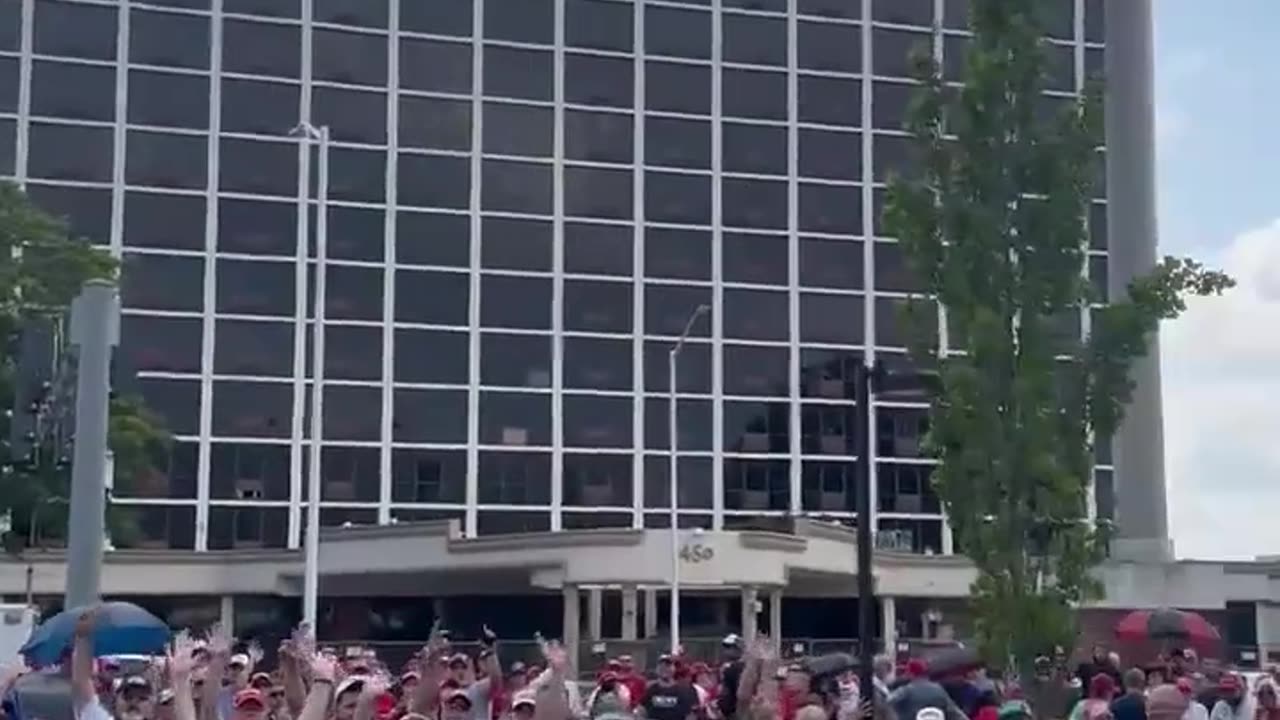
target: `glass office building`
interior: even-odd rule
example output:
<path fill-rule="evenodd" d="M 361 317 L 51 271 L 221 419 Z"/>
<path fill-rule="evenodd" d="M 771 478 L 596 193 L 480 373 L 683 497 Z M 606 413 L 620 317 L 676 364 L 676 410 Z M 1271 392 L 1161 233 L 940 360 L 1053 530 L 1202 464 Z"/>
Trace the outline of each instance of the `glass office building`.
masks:
<path fill-rule="evenodd" d="M 458 517 L 472 535 L 608 527 L 668 527 L 668 351 L 699 304 L 711 306 L 678 358 L 679 506 L 682 526 L 731 529 L 798 514 L 854 522 L 855 449 L 852 367 L 864 358 L 905 365 L 905 331 L 897 307 L 914 287 L 898 246 L 879 224 L 886 177 L 908 161 L 908 140 L 899 127 L 911 92 L 907 56 L 914 47 L 931 48 L 952 80 L 962 71 L 966 2 L 950 0 L 0 0 L 0 175 L 23 184 L 33 199 L 123 261 L 122 381 L 166 418 L 177 439 L 167 468 L 118 488 L 114 502 L 136 508 L 147 548 L 298 547 L 304 525 L 310 437 L 312 291 L 315 275 L 315 155 L 287 135 L 301 120 L 331 128 L 325 307 L 321 519 L 326 526 Z M 918 448 L 926 413 L 918 398 L 884 396 L 872 407 L 873 496 L 884 541 L 918 553 L 951 553 L 951 538 Z M 1103 0 L 1054 0 L 1048 24 L 1052 70 L 1046 108 L 1068 101 L 1103 64 Z M 1106 289 L 1105 191 L 1100 187 L 1088 273 Z M 1096 510 L 1110 513 L 1110 458 L 1102 448 Z M 1086 312 L 1065 330 L 1087 331 Z"/>

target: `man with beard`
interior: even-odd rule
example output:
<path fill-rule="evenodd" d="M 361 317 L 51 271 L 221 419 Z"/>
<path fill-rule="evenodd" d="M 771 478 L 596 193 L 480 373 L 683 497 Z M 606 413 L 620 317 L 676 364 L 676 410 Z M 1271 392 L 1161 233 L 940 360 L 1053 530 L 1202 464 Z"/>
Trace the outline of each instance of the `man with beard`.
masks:
<path fill-rule="evenodd" d="M 96 610 L 90 610 L 79 618 L 75 628 L 71 661 L 71 692 L 73 709 L 76 720 L 113 720 L 113 713 L 104 708 L 97 695 L 94 680 L 95 663 L 92 636 L 96 621 Z M 113 707 L 115 720 L 153 720 L 155 712 L 154 694 L 150 681 L 141 676 L 135 675 L 120 679 L 114 688 Z"/>
<path fill-rule="evenodd" d="M 698 706 L 698 696 L 690 683 L 677 681 L 675 658 L 667 653 L 659 657 L 657 669 L 657 678 L 648 688 L 637 709 L 639 715 L 650 720 L 686 720 L 694 714 Z"/>

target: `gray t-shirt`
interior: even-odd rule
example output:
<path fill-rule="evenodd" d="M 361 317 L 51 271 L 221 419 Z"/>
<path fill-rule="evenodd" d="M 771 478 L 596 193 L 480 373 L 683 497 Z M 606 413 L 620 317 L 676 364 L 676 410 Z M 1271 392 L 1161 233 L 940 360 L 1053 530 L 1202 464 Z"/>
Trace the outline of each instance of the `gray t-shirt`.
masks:
<path fill-rule="evenodd" d="M 492 714 L 490 703 L 491 699 L 491 679 L 486 677 L 472 683 L 465 688 L 466 694 L 471 703 L 472 713 L 474 720 L 491 720 Z"/>
<path fill-rule="evenodd" d="M 966 716 L 955 704 L 942 686 L 935 682 L 925 679 L 916 679 L 892 692 L 886 701 L 898 720 L 915 720 L 919 712 L 926 708 L 935 708 L 943 712 L 950 720 L 967 720 Z"/>

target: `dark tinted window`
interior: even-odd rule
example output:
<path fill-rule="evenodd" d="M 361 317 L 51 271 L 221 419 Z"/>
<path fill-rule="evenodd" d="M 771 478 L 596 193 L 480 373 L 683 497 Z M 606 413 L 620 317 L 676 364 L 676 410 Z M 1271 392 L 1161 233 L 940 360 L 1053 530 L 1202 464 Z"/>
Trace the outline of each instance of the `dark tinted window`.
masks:
<path fill-rule="evenodd" d="M 632 270 L 633 227 L 628 226 L 593 224 L 574 222 L 566 222 L 564 229 L 564 268 L 567 273 L 618 275 L 630 276 Z"/>
<path fill-rule="evenodd" d="M 333 140 L 372 144 L 386 144 L 386 117 L 387 97 L 384 93 L 318 86 L 312 90 L 312 109 L 314 122 L 329 126 Z"/>
<path fill-rule="evenodd" d="M 549 164 L 486 160 L 482 164 L 483 179 L 481 186 L 483 209 L 490 210 L 545 214 L 551 214 L 552 190 L 552 169 Z"/>
<path fill-rule="evenodd" d="M 326 29 L 314 29 L 313 34 L 313 77 L 318 80 L 327 80 L 349 84 L 385 86 L 387 63 L 387 40 L 380 36 Z"/>
<path fill-rule="evenodd" d="M 632 107 L 634 99 L 634 65 L 631 59 L 568 54 L 565 59 L 565 98 L 568 103 L 609 107 Z"/>
<path fill-rule="evenodd" d="M 368 202 L 382 202 L 386 196 L 384 190 L 386 155 L 383 151 L 351 148 L 332 148 L 331 155 L 329 191 L 330 197 L 335 199 Z"/>
<path fill-rule="evenodd" d="M 209 81 L 205 77 L 133 70 L 129 73 L 129 103 L 128 120 L 131 124 L 152 125 L 202 129 L 208 127 Z"/>
<path fill-rule="evenodd" d="M 424 207 L 465 208 L 469 207 L 470 187 L 469 159 L 455 157 L 410 155 L 401 153 L 397 156 L 398 168 L 397 196 L 399 204 Z"/>
<path fill-rule="evenodd" d="M 897 130 L 903 129 L 908 107 L 915 88 L 911 85 L 901 83 L 875 82 L 873 86 L 872 121 L 875 128 Z"/>
<path fill-rule="evenodd" d="M 580 280 L 566 280 L 564 284 L 564 326 L 566 330 L 575 331 L 630 333 L 632 326 L 632 286 L 626 283 Z"/>
<path fill-rule="evenodd" d="M 801 122 L 806 122 L 857 127 L 861 125 L 861 84 L 858 80 L 821 77 L 800 76 L 799 81 L 799 114 Z"/>
<path fill-rule="evenodd" d="M 387 0 L 315 0 L 313 13 L 315 21 L 336 24 L 382 28 L 386 28 L 388 16 Z"/>
<path fill-rule="evenodd" d="M 127 308 L 198 311 L 202 308 L 203 290 L 204 262 L 202 258 L 135 254 L 125 253 L 121 269 L 121 282 L 122 304 Z"/>
<path fill-rule="evenodd" d="M 32 123 L 29 130 L 29 174 L 36 178 L 106 182 L 111 181 L 113 145 L 110 128 L 94 128 Z"/>
<path fill-rule="evenodd" d="M 469 36 L 472 31 L 473 9 L 473 0 L 434 0 L 429 2 L 421 1 L 400 2 L 401 30 L 464 37 Z"/>
<path fill-rule="evenodd" d="M 326 316 L 331 319 L 380 320 L 382 316 L 383 271 L 379 268 L 350 266 L 334 264 L 327 268 L 326 301 Z"/>
<path fill-rule="evenodd" d="M 301 60 L 299 51 L 301 34 L 299 26 L 262 23 L 235 19 L 226 19 L 223 28 L 223 71 L 250 74 L 294 78 L 299 77 Z"/>
<path fill-rule="evenodd" d="M 129 130 L 126 143 L 126 180 L 129 184 L 196 189 L 205 187 L 208 181 L 207 170 L 208 141 L 204 137 Z"/>
<path fill-rule="evenodd" d="M 911 77 L 911 55 L 916 52 L 929 52 L 931 37 L 927 34 L 894 29 L 875 27 L 873 31 L 872 44 L 874 54 L 873 59 L 873 67 L 875 75 L 885 77 Z"/>
<path fill-rule="evenodd" d="M 613 397 L 589 395 L 580 396 L 566 395 L 563 399 L 564 444 L 571 447 L 606 447 L 615 448 L 630 447 L 632 443 L 632 399 L 628 397 Z"/>
<path fill-rule="evenodd" d="M 549 51 L 540 51 L 487 45 L 484 49 L 484 94 L 490 96 L 543 100 L 552 100 L 553 64 L 553 54 Z"/>
<path fill-rule="evenodd" d="M 291 321 L 259 321 L 218 319 L 215 330 L 214 372 L 219 374 L 288 377 L 293 373 L 293 354 L 295 327 Z"/>
<path fill-rule="evenodd" d="M 545 504 L 549 502 L 550 488 L 550 455 L 540 453 L 525 453 L 481 452 L 479 460 L 480 503 Z M 524 532 L 536 530 L 548 530 L 546 515 L 533 513 L 491 513 L 489 523 L 481 521 L 480 526 L 493 526 L 492 532 Z M 539 522 L 534 519 L 539 517 L 545 518 Z"/>
<path fill-rule="evenodd" d="M 43 210 L 67 223 L 69 233 L 72 237 L 102 244 L 107 243 L 109 239 L 112 213 L 111 206 L 111 189 L 44 186 L 31 182 L 27 188 L 28 197 Z"/>
<path fill-rule="evenodd" d="M 381 329 L 376 327 L 340 325 L 327 323 L 325 333 L 325 367 L 324 371 L 326 380 L 378 380 L 381 376 L 382 352 L 382 338 Z"/>
<path fill-rule="evenodd" d="M 505 103 L 489 102 L 484 105 L 483 151 L 488 154 L 519 155 L 541 157 L 551 157 L 554 117 L 552 108 Z"/>
<path fill-rule="evenodd" d="M 568 0 L 565 8 L 566 20 L 566 41 L 571 46 L 610 50 L 631 51 L 633 46 L 633 29 L 634 9 L 631 5 L 603 0 Z"/>
<path fill-rule="evenodd" d="M 22 5 L 20 0 L 0 0 L 0 50 L 7 51 L 17 51 L 20 46 L 20 36 Z"/>
<path fill-rule="evenodd" d="M 811 22 L 799 22 L 797 31 L 799 38 L 797 49 L 799 68 L 823 71 L 858 72 L 861 68 L 861 26 L 852 25 Z"/>
<path fill-rule="evenodd" d="M 844 289 L 862 289 L 864 285 L 863 272 L 863 243 L 854 241 L 807 238 L 801 238 L 800 243 L 800 283 L 805 286 Z"/>
<path fill-rule="evenodd" d="M 202 321 L 198 318 L 181 318 L 126 315 L 121 318 L 121 352 L 131 371 L 185 372 L 198 373 L 201 367 Z"/>
<path fill-rule="evenodd" d="M 677 363 L 677 387 L 680 393 L 710 393 L 712 354 L 710 344 L 693 340 L 682 348 Z M 644 346 L 644 379 L 645 391 L 651 393 L 668 391 L 670 374 L 669 358 L 671 343 L 667 341 L 647 341 Z M 695 335 L 706 335 L 707 319 L 701 318 L 695 325 Z M 685 400 L 680 405 L 681 414 L 681 435 L 691 430 L 683 424 L 694 420 L 684 421 Z M 708 432 L 706 444 L 684 444 L 683 447 L 690 449 L 710 449 L 709 433 Z M 664 431 L 661 445 L 655 446 L 651 440 L 645 440 L 649 447 L 667 447 Z M 655 414 L 663 419 L 663 430 L 667 427 L 665 423 L 666 411 Z M 708 422 L 700 432 L 705 432 L 712 425 Z M 710 416 L 710 405 L 706 403 L 707 418 Z M 705 406 L 702 402 L 696 402 L 697 407 Z M 654 414 L 646 413 L 652 418 Z"/>
<path fill-rule="evenodd" d="M 402 211 L 397 215 L 396 234 L 396 260 L 400 263 L 455 266 L 467 266 L 469 262 L 470 219 L 464 215 Z"/>
<path fill-rule="evenodd" d="M 401 95 L 400 99 L 399 118 L 399 142 L 402 146 L 450 150 L 470 150 L 472 129 L 470 101 L 430 98 Z"/>
<path fill-rule="evenodd" d="M 710 178 L 706 176 L 653 172 L 645 172 L 645 217 L 649 220 L 659 222 L 706 224 L 710 223 Z"/>
<path fill-rule="evenodd" d="M 785 18 L 775 18 L 730 14 L 725 13 L 722 20 L 723 32 L 723 57 L 725 61 L 753 64 L 786 66 L 787 61 L 787 24 Z"/>
<path fill-rule="evenodd" d="M 382 261 L 385 242 L 384 235 L 384 211 L 380 209 L 357 208 L 331 205 L 328 209 L 327 255 L 331 258 L 338 259 L 372 261 Z"/>
<path fill-rule="evenodd" d="M 547 335 L 519 335 L 485 332 L 481 337 L 480 383 L 489 386 L 547 388 L 551 387 L 551 338 Z"/>
<path fill-rule="evenodd" d="M 711 289 L 707 287 L 664 285 L 650 283 L 645 285 L 645 308 L 644 317 L 646 334 L 676 336 L 683 332 L 690 318 L 700 305 L 711 305 Z M 694 324 L 691 336 L 707 337 L 710 324 L 705 317 Z"/>
<path fill-rule="evenodd" d="M 725 289 L 724 294 L 724 333 L 726 337 L 736 339 L 786 341 L 788 337 L 788 294 L 784 292 L 740 289 Z"/>
<path fill-rule="evenodd" d="M 788 186 L 786 182 L 752 179 L 724 178 L 722 182 L 723 222 L 726 226 L 768 229 L 786 229 L 788 222 Z"/>
<path fill-rule="evenodd" d="M 123 241 L 127 246 L 202 250 L 204 246 L 206 211 L 204 195 L 174 195 L 129 191 L 125 198 L 124 236 Z"/>
<path fill-rule="evenodd" d="M 931 27 L 933 20 L 933 0 L 874 0 L 872 7 L 872 19 L 881 22 L 915 25 L 926 27 Z"/>
<path fill-rule="evenodd" d="M 17 57 L 0 57 L 0 112 L 15 112 L 18 104 L 19 78 L 19 62 Z"/>
<path fill-rule="evenodd" d="M 806 184 L 802 183 L 800 187 L 800 229 L 817 232 L 855 234 L 861 234 L 861 189 L 855 186 L 835 186 Z"/>
<path fill-rule="evenodd" d="M 788 171 L 788 142 L 786 127 L 724 122 L 722 126 L 723 158 L 723 170 L 730 172 L 741 172 L 786 175 Z"/>
<path fill-rule="evenodd" d="M 564 502 L 568 505 L 592 507 L 611 506 L 628 508 L 632 506 L 633 488 L 631 465 L 631 456 L 627 454 L 567 454 L 564 458 Z M 581 515 L 584 527 L 601 527 L 612 526 L 598 517 L 604 513 L 593 511 Z M 619 520 L 618 527 L 630 527 L 630 516 L 625 514 Z"/>
<path fill-rule="evenodd" d="M 711 234 L 706 231 L 659 228 L 647 228 L 645 238 L 645 273 L 647 277 L 704 280 L 711 280 Z"/>
<path fill-rule="evenodd" d="M 800 130 L 799 141 L 799 168 L 801 176 L 831 179 L 860 180 L 862 171 L 862 138 L 858 132 L 841 132 L 806 128 Z"/>
<path fill-rule="evenodd" d="M 396 382 L 427 383 L 448 383 L 465 384 L 468 378 L 469 338 L 467 332 L 414 329 L 396 329 L 394 339 L 394 378 Z"/>
<path fill-rule="evenodd" d="M 783 73 L 725 69 L 722 80 L 723 110 L 726 115 L 751 118 L 785 120 L 788 114 L 787 87 L 787 75 Z"/>
<path fill-rule="evenodd" d="M 711 123 L 702 121 L 650 116 L 645 118 L 645 142 L 646 163 L 651 165 L 696 168 L 711 168 Z"/>
<path fill-rule="evenodd" d="M 209 68 L 209 18 L 205 16 L 165 13 L 136 9 L 131 12 L 129 32 L 130 42 L 129 61 L 134 64 L 168 67 Z"/>
<path fill-rule="evenodd" d="M 547 394 L 486 392 L 480 394 L 480 441 L 487 444 L 547 446 L 551 444 L 550 430 L 551 396 Z M 487 483 L 482 476 L 481 501 L 485 501 Z"/>
<path fill-rule="evenodd" d="M 467 423 L 458 421 L 467 415 L 467 394 L 465 390 L 432 390 L 398 389 L 394 391 L 393 440 L 399 442 L 464 443 L 467 438 Z"/>
<path fill-rule="evenodd" d="M 435 271 L 397 270 L 395 280 L 395 317 L 396 321 L 462 326 L 466 326 L 469 312 L 469 280 L 466 274 Z"/>
<path fill-rule="evenodd" d="M 102 67 L 36 60 L 32 66 L 31 93 L 31 114 L 38 116 L 47 116 L 60 118 L 111 121 L 115 114 L 115 69 L 108 67 Z"/>
<path fill-rule="evenodd" d="M 789 361 L 789 349 L 780 347 L 743 346 L 725 345 L 724 350 L 724 392 L 729 395 L 746 395 L 784 397 L 788 396 L 790 384 Z"/>
<path fill-rule="evenodd" d="M 723 237 L 723 256 L 724 278 L 726 282 L 778 285 L 786 285 L 788 281 L 788 241 L 785 236 L 739 233 L 725 233 Z"/>
<path fill-rule="evenodd" d="M 237 13 L 273 17 L 300 18 L 300 6 L 301 0 L 224 0 L 223 5 L 224 13 Z"/>
<path fill-rule="evenodd" d="M 711 48 L 711 13 L 657 6 L 645 6 L 645 52 L 650 55 L 662 55 L 706 59 L 710 58 Z"/>
<path fill-rule="evenodd" d="M 650 110 L 703 114 L 710 114 L 711 79 L 709 67 L 704 66 L 651 61 L 645 64 L 646 107 Z"/>
<path fill-rule="evenodd" d="M 521 42 L 551 44 L 554 40 L 554 15 L 553 0 L 485 0 L 484 34 L 486 38 Z"/>
<path fill-rule="evenodd" d="M 808 342 L 856 345 L 863 341 L 863 301 L 861 297 L 854 296 L 808 293 L 802 293 L 800 299 L 800 341 Z"/>
<path fill-rule="evenodd" d="M 325 387 L 324 422 L 324 436 L 326 440 L 349 440 L 378 441 L 382 410 L 380 390 L 376 388 L 329 385 Z M 377 450 L 368 448 L 375 459 Z M 367 478 L 368 473 L 361 473 Z"/>
<path fill-rule="evenodd" d="M 199 432 L 200 398 L 200 384 L 198 380 L 186 380 L 151 378 L 138 379 L 138 388 L 149 409 L 157 414 L 162 418 L 167 429 L 176 434 L 194 434 Z"/>
<path fill-rule="evenodd" d="M 569 337 L 564 339 L 564 385 L 568 388 L 582 388 L 612 390 L 630 390 L 632 386 L 632 340 Z"/>
<path fill-rule="evenodd" d="M 539 271 L 550 272 L 552 263 L 552 222 L 546 221 L 499 217 L 485 217 L 482 224 L 481 263 L 483 268 Z"/>
<path fill-rule="evenodd" d="M 481 324 L 487 327 L 539 329 L 551 329 L 551 280 L 547 278 L 486 275 L 481 278 Z"/>
<path fill-rule="evenodd" d="M 630 170 L 618 170 L 588 167 L 570 167 L 565 168 L 564 175 L 565 213 L 570 216 L 615 219 L 630 219 L 632 215 L 633 194 L 632 189 L 632 174 Z"/>
<path fill-rule="evenodd" d="M 14 167 L 16 160 L 16 120 L 10 119 L 0 119 L 0 176 L 14 175 Z"/>
<path fill-rule="evenodd" d="M 225 190 L 293 197 L 297 194 L 298 146 L 292 142 L 268 142 L 222 138 L 220 152 L 220 187 Z"/>
<path fill-rule="evenodd" d="M 625 114 L 566 110 L 564 114 L 565 129 L 564 133 L 565 155 L 567 159 L 601 162 L 631 163 L 634 155 L 633 144 L 634 120 L 632 114 Z"/>
<path fill-rule="evenodd" d="M 400 43 L 400 83 L 402 88 L 428 91 L 467 94 L 472 90 L 472 47 L 470 43 L 449 42 L 414 38 L 401 38 Z"/>
<path fill-rule="evenodd" d="M 223 131 L 255 133 L 266 135 L 281 135 L 287 132 L 296 124 L 299 105 L 299 86 L 284 83 L 224 78 L 222 82 L 221 120 Z"/>
<path fill-rule="evenodd" d="M 38 0 L 34 5 L 34 51 L 39 54 L 103 60 L 114 60 L 116 56 L 116 47 L 118 11 L 116 7 L 96 5 L 58 0 Z"/>
<path fill-rule="evenodd" d="M 291 316 L 295 313 L 294 264 L 289 262 L 263 262 L 227 259 L 218 259 L 217 264 L 217 309 L 222 313 L 279 316 Z"/>
<path fill-rule="evenodd" d="M 298 208 L 294 203 L 231 199 L 223 198 L 219 200 L 218 249 L 223 252 L 293 256 L 297 250 L 296 224 Z"/>
<path fill-rule="evenodd" d="M 234 437 L 289 437 L 293 402 L 293 387 L 287 383 L 247 382 L 241 381 L 214 381 L 212 417 L 213 432 L 218 435 Z"/>

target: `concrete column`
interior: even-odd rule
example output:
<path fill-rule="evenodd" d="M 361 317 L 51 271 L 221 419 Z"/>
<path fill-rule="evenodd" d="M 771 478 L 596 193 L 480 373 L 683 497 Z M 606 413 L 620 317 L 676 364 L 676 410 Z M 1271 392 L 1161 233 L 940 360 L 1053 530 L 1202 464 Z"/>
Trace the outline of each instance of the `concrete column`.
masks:
<path fill-rule="evenodd" d="M 1128 0 L 1104 4 L 1107 31 L 1105 116 L 1109 254 L 1109 292 L 1113 300 L 1124 298 L 1129 280 L 1148 273 L 1156 264 L 1157 237 L 1155 179 L 1152 0 Z M 1125 418 L 1113 441 L 1116 533 L 1112 556 L 1125 559 L 1165 561 L 1173 556 L 1168 536 L 1163 451 L 1161 388 L 1158 338 L 1153 336 L 1148 354 L 1134 364 L 1131 377 L 1136 385 Z"/>
<path fill-rule="evenodd" d="M 657 637 L 658 617 L 657 590 L 652 588 L 646 588 L 644 592 L 645 609 L 644 614 L 644 637 L 647 639 Z"/>
<path fill-rule="evenodd" d="M 570 668 L 575 674 L 578 667 L 578 660 L 581 643 L 580 632 L 580 593 L 577 585 L 566 585 L 562 590 L 563 622 L 563 632 L 562 643 L 567 653 Z"/>
<path fill-rule="evenodd" d="M 598 587 L 588 589 L 588 630 L 589 638 L 593 643 L 602 640 L 603 631 L 602 627 L 603 617 L 603 590 Z"/>
<path fill-rule="evenodd" d="M 638 604 L 637 589 L 634 585 L 623 586 L 622 593 L 621 631 L 622 641 L 637 641 L 638 629 Z"/>
<path fill-rule="evenodd" d="M 782 612 L 783 592 L 783 588 L 775 588 L 770 590 L 769 595 L 770 609 L 769 630 L 771 641 L 776 652 L 781 653 L 782 643 Z"/>
<path fill-rule="evenodd" d="M 226 633 L 233 637 L 235 636 L 235 623 L 234 596 L 230 595 L 225 595 L 220 597 L 219 623 L 224 629 Z"/>
<path fill-rule="evenodd" d="M 744 642 L 748 643 L 753 642 L 757 635 L 757 611 L 758 589 L 752 586 L 746 586 L 741 589 L 741 632 Z"/>
<path fill-rule="evenodd" d="M 892 596 L 881 596 L 882 631 L 884 646 L 883 652 L 892 660 L 896 659 L 897 632 L 896 625 L 896 599 Z"/>

